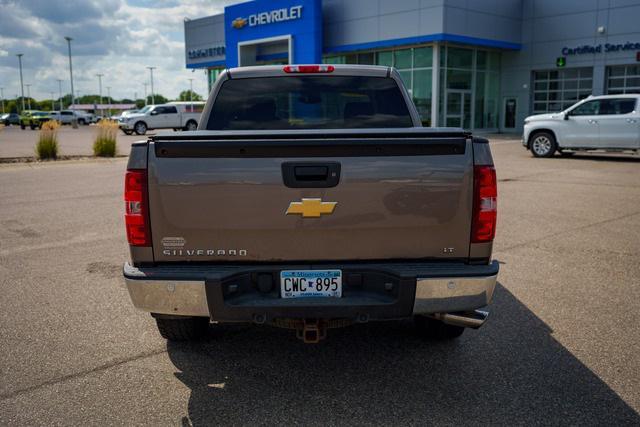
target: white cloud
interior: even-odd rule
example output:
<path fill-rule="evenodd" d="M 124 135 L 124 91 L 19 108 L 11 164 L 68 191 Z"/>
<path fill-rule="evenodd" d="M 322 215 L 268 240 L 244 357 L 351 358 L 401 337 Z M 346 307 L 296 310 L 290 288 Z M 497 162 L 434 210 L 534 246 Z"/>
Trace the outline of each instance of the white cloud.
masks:
<path fill-rule="evenodd" d="M 81 94 L 98 94 L 98 80 L 96 74 L 103 73 L 103 96 L 107 93 L 106 87 L 110 86 L 114 98 L 133 98 L 134 94 L 143 97 L 144 83 L 150 81 L 147 66 L 155 66 L 154 75 L 155 92 L 171 98 L 189 87 L 189 78 L 193 78 L 194 90 L 202 95 L 206 94 L 207 85 L 205 73 L 201 70 L 192 71 L 185 68 L 183 23 L 185 17 L 196 18 L 221 13 L 225 5 L 238 2 L 240 0 L 190 0 L 182 2 L 171 0 L 0 0 L 3 9 L 0 15 L 0 86 L 4 87 L 6 98 L 20 93 L 17 53 L 23 53 L 23 70 L 25 83 L 30 83 L 32 96 L 39 99 L 49 98 L 51 92 L 59 93 L 57 79 L 63 79 L 63 93 L 70 93 L 66 36 L 72 37 L 74 89 Z"/>

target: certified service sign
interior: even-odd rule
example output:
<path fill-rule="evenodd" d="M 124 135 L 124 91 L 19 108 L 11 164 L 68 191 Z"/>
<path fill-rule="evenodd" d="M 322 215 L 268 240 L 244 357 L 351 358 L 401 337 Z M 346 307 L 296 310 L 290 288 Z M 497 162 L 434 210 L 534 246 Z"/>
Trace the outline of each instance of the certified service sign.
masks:
<path fill-rule="evenodd" d="M 238 29 L 244 28 L 247 24 L 251 27 L 300 19 L 302 18 L 302 5 L 296 5 L 288 8 L 284 8 L 252 14 L 247 17 L 249 18 L 238 17 L 232 21 L 232 27 Z"/>

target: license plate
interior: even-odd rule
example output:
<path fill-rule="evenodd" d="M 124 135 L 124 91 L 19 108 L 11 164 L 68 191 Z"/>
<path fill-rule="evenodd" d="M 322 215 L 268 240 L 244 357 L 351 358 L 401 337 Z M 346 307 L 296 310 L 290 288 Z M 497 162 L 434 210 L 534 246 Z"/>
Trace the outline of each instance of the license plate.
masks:
<path fill-rule="evenodd" d="M 342 270 L 290 270 L 288 271 L 281 271 L 280 276 L 282 298 L 321 297 L 342 297 Z"/>

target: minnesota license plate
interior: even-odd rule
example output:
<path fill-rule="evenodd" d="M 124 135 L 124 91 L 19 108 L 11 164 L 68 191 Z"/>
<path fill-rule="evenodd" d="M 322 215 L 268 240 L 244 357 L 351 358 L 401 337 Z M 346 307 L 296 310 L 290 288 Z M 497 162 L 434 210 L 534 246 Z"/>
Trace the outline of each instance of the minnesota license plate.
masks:
<path fill-rule="evenodd" d="M 281 287 L 281 294 L 282 298 L 319 297 L 342 297 L 342 274 L 341 270 L 290 270 L 288 271 L 281 271 L 280 275 Z"/>

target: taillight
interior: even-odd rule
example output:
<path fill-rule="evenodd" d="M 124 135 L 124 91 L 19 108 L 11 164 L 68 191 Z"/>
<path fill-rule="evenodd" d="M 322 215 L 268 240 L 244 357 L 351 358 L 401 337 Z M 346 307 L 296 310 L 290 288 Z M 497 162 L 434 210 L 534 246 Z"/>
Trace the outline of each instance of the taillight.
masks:
<path fill-rule="evenodd" d="M 492 242 L 495 236 L 497 215 L 497 183 L 495 169 L 493 166 L 480 166 L 476 165 L 474 168 L 474 192 L 473 211 L 472 232 L 471 239 L 472 243 Z"/>
<path fill-rule="evenodd" d="M 133 246 L 150 246 L 150 236 L 148 220 L 147 191 L 147 174 L 146 170 L 127 170 L 125 177 L 124 199 L 125 201 L 125 221 L 127 237 L 129 244 Z"/>
<path fill-rule="evenodd" d="M 283 67 L 283 71 L 287 73 L 332 73 L 336 68 L 332 65 L 288 65 Z"/>

